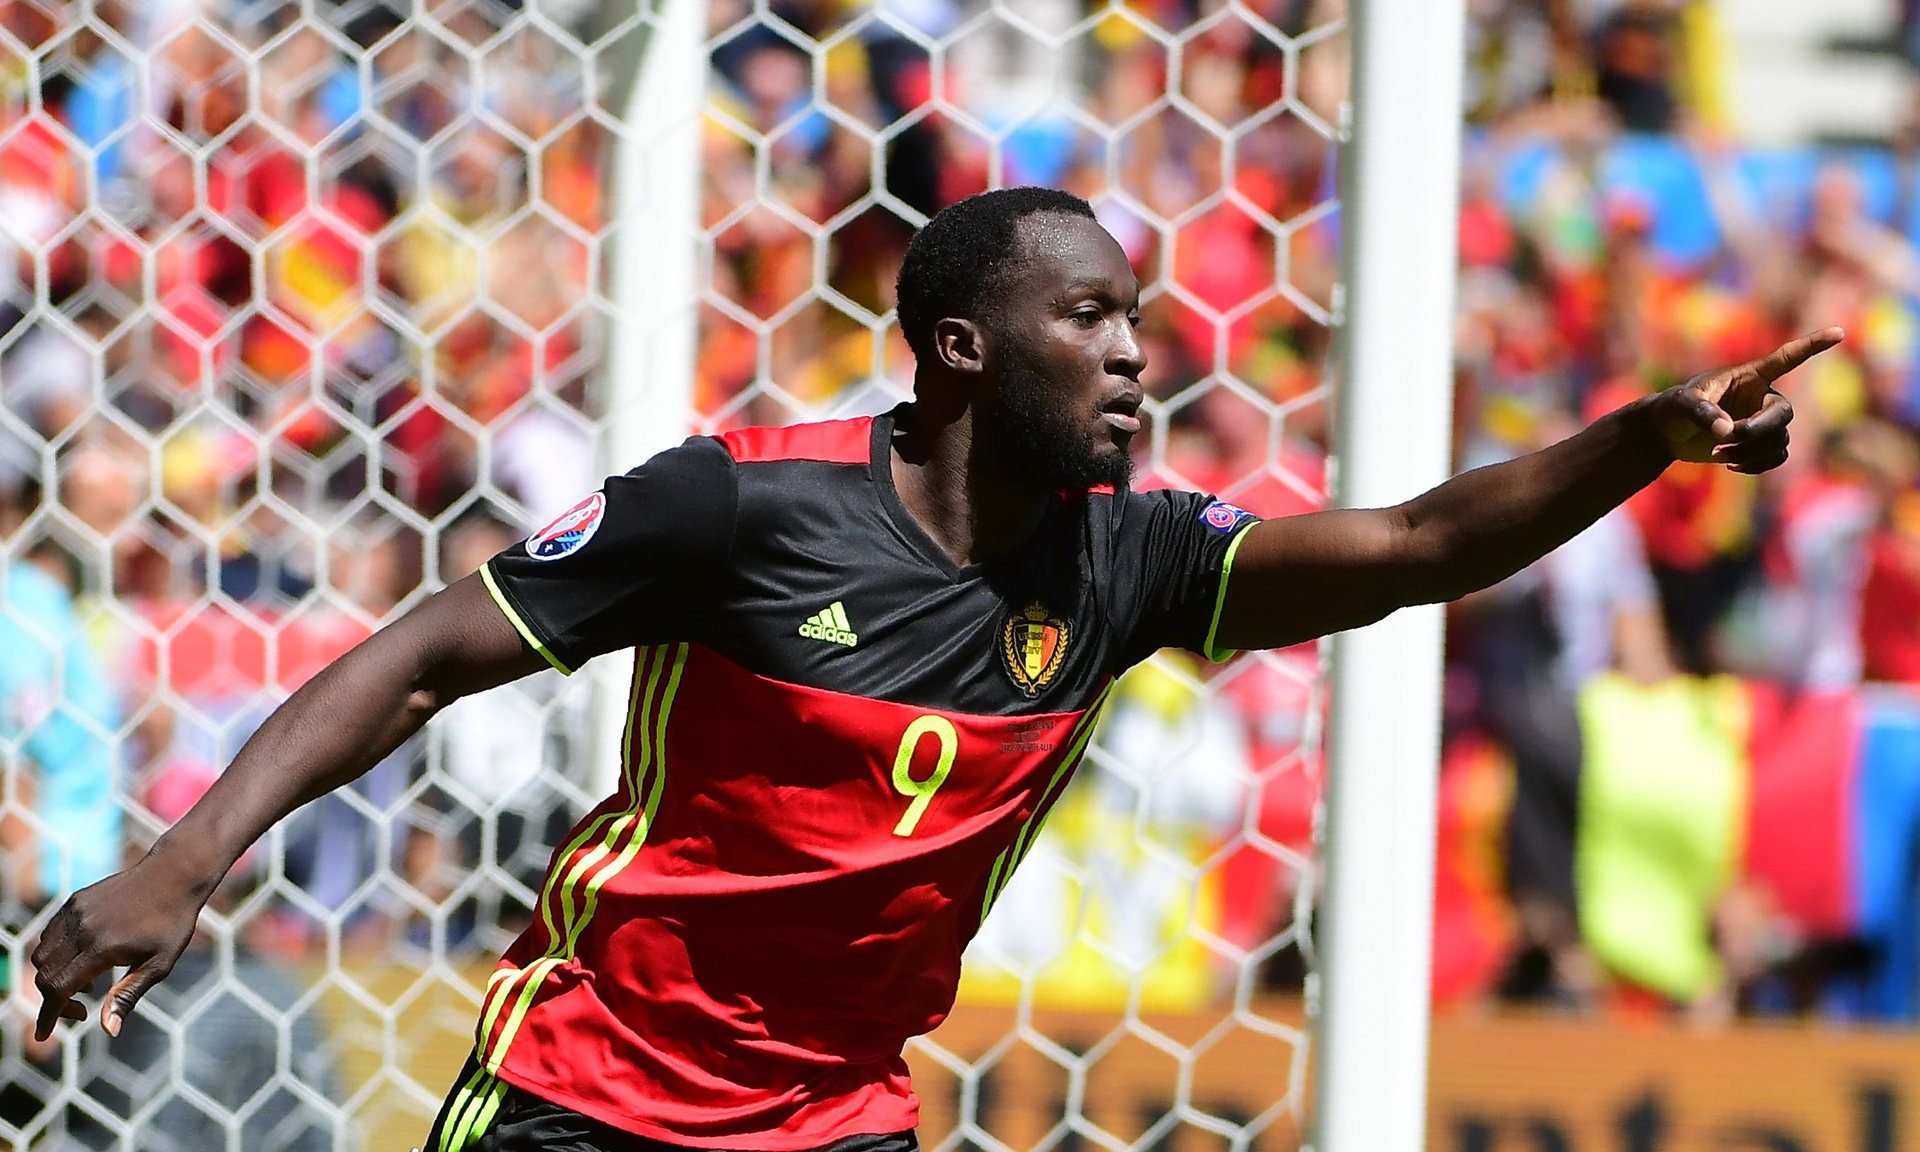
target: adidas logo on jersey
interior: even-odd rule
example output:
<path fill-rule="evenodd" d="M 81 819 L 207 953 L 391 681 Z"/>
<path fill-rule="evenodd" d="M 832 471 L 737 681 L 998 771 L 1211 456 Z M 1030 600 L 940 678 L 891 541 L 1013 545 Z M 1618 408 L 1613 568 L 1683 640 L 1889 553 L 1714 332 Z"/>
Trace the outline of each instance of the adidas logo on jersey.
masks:
<path fill-rule="evenodd" d="M 836 601 L 826 609 L 816 614 L 799 626 L 798 632 L 801 636 L 851 647 L 857 646 L 858 636 L 852 630 L 841 601 Z"/>

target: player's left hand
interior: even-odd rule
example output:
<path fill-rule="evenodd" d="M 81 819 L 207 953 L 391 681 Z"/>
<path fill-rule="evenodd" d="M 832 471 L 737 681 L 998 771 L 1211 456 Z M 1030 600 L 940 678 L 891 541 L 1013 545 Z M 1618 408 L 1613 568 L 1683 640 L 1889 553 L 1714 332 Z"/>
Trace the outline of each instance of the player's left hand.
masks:
<path fill-rule="evenodd" d="M 1792 405 L 1772 386 L 1777 380 L 1814 356 L 1840 343 L 1844 334 L 1840 328 L 1827 328 L 1788 342 L 1762 358 L 1698 375 L 1656 398 L 1657 423 L 1675 460 L 1725 464 L 1737 473 L 1754 474 L 1773 469 L 1787 460 Z"/>

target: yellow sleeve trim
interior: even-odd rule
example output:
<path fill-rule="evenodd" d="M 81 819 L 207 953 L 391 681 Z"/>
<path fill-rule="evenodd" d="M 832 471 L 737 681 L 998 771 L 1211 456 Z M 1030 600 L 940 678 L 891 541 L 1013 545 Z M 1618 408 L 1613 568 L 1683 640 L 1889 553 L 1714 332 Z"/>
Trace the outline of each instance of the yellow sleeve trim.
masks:
<path fill-rule="evenodd" d="M 1237 654 L 1237 650 L 1230 649 L 1223 651 L 1216 650 L 1216 637 L 1226 597 L 1229 578 L 1237 551 L 1246 537 L 1261 521 L 1255 521 L 1239 531 L 1230 543 L 1224 558 L 1216 595 L 1214 610 L 1202 653 L 1212 663 L 1222 663 Z"/>
<path fill-rule="evenodd" d="M 564 675 L 571 676 L 574 671 L 563 663 L 538 637 L 513 607 L 496 581 L 489 562 L 481 566 L 480 573 L 486 588 L 493 600 L 529 646 L 540 655 L 554 668 Z"/>

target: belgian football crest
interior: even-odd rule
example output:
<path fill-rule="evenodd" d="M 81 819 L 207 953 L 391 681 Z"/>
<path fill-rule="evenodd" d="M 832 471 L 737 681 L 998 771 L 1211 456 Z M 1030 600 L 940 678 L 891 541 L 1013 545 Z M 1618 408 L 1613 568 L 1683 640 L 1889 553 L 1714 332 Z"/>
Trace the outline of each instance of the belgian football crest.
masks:
<path fill-rule="evenodd" d="M 1029 698 L 1036 697 L 1051 683 L 1063 665 L 1070 637 L 1068 622 L 1051 614 L 1044 604 L 1036 601 L 1023 611 L 1011 616 L 1004 625 L 1002 639 L 1002 657 L 1008 674 Z"/>

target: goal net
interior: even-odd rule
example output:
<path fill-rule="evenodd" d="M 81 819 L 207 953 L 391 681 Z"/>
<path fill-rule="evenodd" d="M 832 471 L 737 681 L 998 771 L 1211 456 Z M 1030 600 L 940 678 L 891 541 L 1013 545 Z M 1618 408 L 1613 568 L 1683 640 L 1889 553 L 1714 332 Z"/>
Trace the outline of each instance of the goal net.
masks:
<path fill-rule="evenodd" d="M 91 1024 L 36 1045 L 29 953 L 63 896 L 117 868 L 192 804 L 276 703 L 335 656 L 571 504 L 635 450 L 697 432 L 884 410 L 910 393 L 911 361 L 891 316 L 893 279 L 911 231 L 942 205 L 990 186 L 1045 183 L 1087 196 L 1140 271 L 1149 389 L 1137 484 L 1195 487 L 1272 516 L 1323 502 L 1329 325 L 1337 306 L 1334 164 L 1347 67 L 1342 0 L 712 0 L 691 44 L 670 42 L 660 0 L 25 0 L 0 6 L 0 926 L 6 969 L 0 1148 L 401 1149 L 418 1144 L 468 1047 L 491 963 L 527 920 L 550 849 L 611 781 L 600 678 L 546 673 L 458 704 L 351 788 L 304 808 L 250 852 L 214 899 L 192 948 L 112 1045 Z M 929 1148 L 1293 1148 L 1300 1141 L 1322 705 L 1319 656 L 1313 646 L 1210 665 L 1164 653 L 1125 679 L 1083 769 L 981 929 L 953 1018 L 911 1049 Z M 679 205 L 664 167 L 635 164 L 676 125 L 694 134 L 698 181 Z M 697 108 L 648 103 L 662 68 L 690 76 Z"/>

